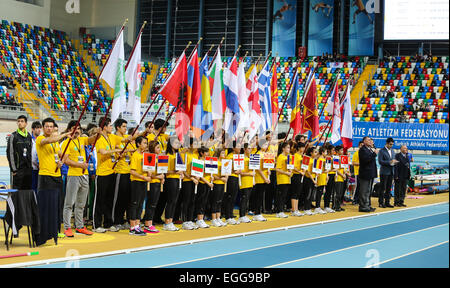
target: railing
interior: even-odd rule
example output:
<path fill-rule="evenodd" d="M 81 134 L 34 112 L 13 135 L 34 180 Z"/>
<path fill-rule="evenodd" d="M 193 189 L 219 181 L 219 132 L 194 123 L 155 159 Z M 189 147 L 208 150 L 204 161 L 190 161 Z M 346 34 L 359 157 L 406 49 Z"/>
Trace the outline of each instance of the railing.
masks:
<path fill-rule="evenodd" d="M 16 120 L 18 116 L 24 114 L 25 110 L 22 106 L 18 105 L 0 105 L 0 119 Z"/>

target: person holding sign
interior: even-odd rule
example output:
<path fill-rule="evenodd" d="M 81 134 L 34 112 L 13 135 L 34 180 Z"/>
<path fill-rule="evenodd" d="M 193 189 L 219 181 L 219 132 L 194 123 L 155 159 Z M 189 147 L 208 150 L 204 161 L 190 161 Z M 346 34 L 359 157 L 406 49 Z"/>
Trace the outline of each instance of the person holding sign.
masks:
<path fill-rule="evenodd" d="M 303 188 L 305 192 L 305 196 L 304 209 L 305 215 L 311 216 L 317 213 L 311 211 L 312 197 L 314 193 L 314 189 L 316 188 L 317 182 L 316 178 L 317 174 L 313 170 L 313 166 L 315 161 L 318 157 L 318 151 L 313 147 L 309 147 L 306 151 L 305 155 L 310 157 L 308 168 L 305 172 L 305 176 L 303 180 Z"/>
<path fill-rule="evenodd" d="M 269 174 L 270 172 L 270 168 L 265 169 L 263 164 L 264 162 L 264 154 L 268 152 L 269 142 L 265 141 L 267 142 L 262 143 L 260 147 L 258 144 L 256 154 L 259 154 L 261 160 L 260 169 L 256 170 L 255 179 L 255 187 L 253 191 L 255 199 L 255 216 L 253 217 L 253 221 L 267 221 L 267 219 L 263 217 L 262 213 L 263 211 L 263 207 L 264 195 L 267 188 L 270 183 L 270 178 Z"/>
<path fill-rule="evenodd" d="M 291 212 L 292 210 L 291 216 L 295 216 L 297 217 L 305 215 L 299 211 L 299 199 L 302 194 L 303 177 L 304 173 L 300 167 L 303 155 L 305 144 L 300 142 L 295 144 L 294 162 L 293 175 L 291 181 L 290 189 L 291 207 Z"/>
<path fill-rule="evenodd" d="M 233 161 L 233 171 L 231 175 L 228 178 L 226 189 L 224 196 L 223 207 L 224 215 L 227 223 L 233 225 L 239 224 L 239 222 L 234 219 L 233 211 L 234 205 L 239 188 L 239 176 L 241 172 L 240 170 L 236 169 L 236 164 L 233 160 L 235 155 L 239 155 L 241 150 L 240 144 L 235 141 L 232 141 L 233 148 L 228 148 L 228 154 L 226 158 Z"/>
<path fill-rule="evenodd" d="M 289 143 L 285 142 L 280 145 L 280 149 L 281 153 L 278 155 L 275 168 L 277 185 L 277 191 L 275 200 L 276 217 L 281 218 L 286 218 L 288 217 L 283 211 L 285 200 L 291 183 L 292 171 L 287 169 L 287 157 L 290 153 L 290 148 Z"/>
<path fill-rule="evenodd" d="M 196 177 L 191 174 L 192 164 L 192 159 L 198 159 L 198 153 L 193 147 L 194 140 L 191 136 L 189 139 L 189 148 L 185 149 L 184 153 L 186 161 L 186 171 L 184 171 L 184 175 L 183 180 L 181 194 L 182 202 L 181 209 L 182 229 L 187 230 L 193 230 L 199 227 L 191 221 L 194 219 L 194 214 L 195 186 L 198 185 L 198 177 Z"/>
<path fill-rule="evenodd" d="M 195 199 L 195 208 L 194 210 L 197 217 L 196 225 L 200 228 L 209 228 L 209 225 L 205 223 L 204 218 L 205 210 L 209 192 L 215 185 L 211 182 L 211 174 L 203 173 L 203 176 L 199 177 L 199 182 L 197 192 Z M 199 160 L 204 161 L 206 156 L 209 155 L 209 149 L 203 146 L 198 149 Z"/>
<path fill-rule="evenodd" d="M 321 201 L 324 189 L 328 180 L 328 175 L 325 169 L 326 155 L 326 151 L 324 147 L 320 147 L 318 151 L 319 156 L 318 157 L 318 161 L 322 162 L 321 163 L 321 168 L 321 172 L 318 174 L 317 179 L 317 187 L 316 191 L 315 200 L 316 207 L 314 211 L 315 212 L 320 214 L 324 214 L 328 213 L 324 210 L 320 208 Z"/>
<path fill-rule="evenodd" d="M 244 160 L 244 168 L 241 172 L 240 198 L 239 217 L 238 221 L 241 223 L 251 223 L 251 221 L 246 215 L 248 211 L 248 207 L 250 194 L 253 186 L 255 171 L 249 169 L 250 158 L 250 154 L 252 149 L 247 142 L 244 145 L 243 151 L 240 151 L 245 155 Z"/>
<path fill-rule="evenodd" d="M 330 207 L 331 200 L 334 196 L 335 187 L 335 176 L 337 169 L 338 168 L 333 167 L 332 162 L 332 158 L 334 155 L 335 150 L 333 145 L 330 144 L 326 147 L 327 151 L 327 160 L 326 166 L 328 173 L 328 179 L 325 192 L 324 195 L 324 202 L 325 212 L 330 213 L 336 212 Z"/>
<path fill-rule="evenodd" d="M 146 195 L 147 189 L 147 183 L 152 181 L 152 177 L 148 176 L 148 172 L 143 170 L 143 153 L 147 150 L 148 144 L 146 137 L 139 136 L 135 141 L 137 149 L 133 154 L 131 158 L 130 165 L 130 172 L 131 190 L 129 207 L 128 212 L 130 220 L 130 229 L 129 234 L 136 236 L 145 236 L 146 234 L 140 227 L 140 222 L 143 203 Z"/>
<path fill-rule="evenodd" d="M 173 223 L 173 218 L 177 201 L 179 194 L 180 190 L 179 185 L 179 179 L 183 177 L 184 175 L 183 171 L 175 171 L 175 166 L 176 156 L 181 145 L 180 141 L 179 141 L 177 136 L 171 136 L 167 144 L 167 148 L 166 153 L 169 157 L 168 158 L 168 170 L 166 175 L 166 179 L 164 185 L 164 191 L 166 196 L 165 215 L 165 223 L 162 228 L 167 231 L 178 231 L 179 229 Z M 156 130 L 156 124 L 155 127 Z"/>
<path fill-rule="evenodd" d="M 71 224 L 72 210 L 74 210 L 74 220 L 76 229 L 76 233 L 88 235 L 92 235 L 93 233 L 84 227 L 83 218 L 84 209 L 89 191 L 88 168 L 88 164 L 86 163 L 86 157 L 85 146 L 94 143 L 96 135 L 89 137 L 80 137 L 81 133 L 81 128 L 77 125 L 77 121 L 73 120 L 68 123 L 67 131 L 72 131 L 77 126 L 77 128 L 69 145 L 69 138 L 62 143 L 62 148 L 63 152 L 68 144 L 69 146 L 66 152 L 67 158 L 66 163 L 69 167 L 67 177 L 67 185 L 63 211 L 64 233 L 67 237 L 74 237 L 73 233 L 71 229 Z"/>
<path fill-rule="evenodd" d="M 143 231 L 146 233 L 158 233 L 158 231 L 153 224 L 153 219 L 155 212 L 156 207 L 160 197 L 161 189 L 164 184 L 165 178 L 165 174 L 157 174 L 156 167 L 148 173 L 151 178 L 150 185 L 147 195 L 147 201 L 146 201 L 144 218 L 143 218 L 145 226 Z M 161 149 L 160 144 L 156 141 L 151 141 L 148 145 L 148 151 L 154 155 L 158 155 L 161 153 Z"/>
<path fill-rule="evenodd" d="M 210 197 L 211 201 L 211 214 L 212 218 L 211 225 L 217 227 L 227 226 L 227 224 L 221 220 L 221 211 L 222 201 L 224 194 L 224 190 L 226 183 L 228 179 L 228 176 L 222 174 L 222 160 L 224 160 L 226 156 L 226 151 L 221 148 L 216 148 L 214 156 L 219 158 L 218 165 L 218 173 L 213 175 L 213 181 L 214 187 Z"/>
<path fill-rule="evenodd" d="M 340 161 L 341 164 L 339 169 L 336 171 L 336 175 L 335 186 L 336 187 L 335 200 L 333 206 L 333 210 L 337 211 L 335 212 L 345 211 L 345 209 L 341 207 L 341 203 L 342 203 L 345 190 L 345 186 L 344 182 L 346 178 L 351 176 L 351 175 L 348 170 L 348 159 L 347 162 L 347 168 L 345 168 L 343 161 Z M 335 146 L 335 151 L 338 156 L 342 156 L 344 150 L 342 146 Z"/>

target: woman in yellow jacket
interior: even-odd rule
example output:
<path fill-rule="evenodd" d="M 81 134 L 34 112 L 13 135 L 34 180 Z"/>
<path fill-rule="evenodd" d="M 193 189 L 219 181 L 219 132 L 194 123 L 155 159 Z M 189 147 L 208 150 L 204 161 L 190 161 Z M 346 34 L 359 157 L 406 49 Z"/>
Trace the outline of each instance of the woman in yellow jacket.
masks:
<path fill-rule="evenodd" d="M 322 162 L 322 173 L 320 173 L 317 177 L 317 186 L 315 198 L 316 207 L 317 208 L 313 211 L 320 214 L 326 214 L 327 212 L 320 208 L 321 201 L 324 189 L 327 183 L 328 179 L 328 174 L 325 169 L 326 154 L 326 150 L 322 147 L 320 147 L 318 151 L 318 160 Z"/>
<path fill-rule="evenodd" d="M 153 220 L 154 214 L 161 192 L 161 188 L 164 184 L 165 178 L 165 174 L 158 174 L 154 171 L 149 173 L 151 177 L 150 188 L 148 191 L 144 217 L 144 232 L 149 233 L 158 233 L 158 231 L 153 224 Z M 149 153 L 152 153 L 158 155 L 161 153 L 161 147 L 158 141 L 151 141 L 148 145 L 148 149 Z"/>
<path fill-rule="evenodd" d="M 195 197 L 195 207 L 194 212 L 197 217 L 196 225 L 200 228 L 209 228 L 209 225 L 205 223 L 204 218 L 209 191 L 213 189 L 214 185 L 211 180 L 211 175 L 209 174 L 203 173 L 203 177 L 199 177 L 199 182 L 197 190 L 197 193 Z M 199 159 L 204 161 L 205 157 L 209 155 L 209 149 L 203 146 L 198 149 Z"/>
<path fill-rule="evenodd" d="M 140 227 L 141 212 L 147 189 L 147 183 L 151 182 L 152 178 L 148 174 L 147 172 L 143 171 L 143 154 L 147 149 L 147 138 L 139 136 L 135 141 L 138 149 L 134 152 L 131 158 L 130 163 L 130 172 L 131 188 L 130 201 L 128 209 L 128 213 L 130 224 L 130 229 L 129 234 L 139 236 L 145 236 L 146 234 Z"/>
<path fill-rule="evenodd" d="M 314 189 L 316 188 L 317 182 L 316 177 L 316 173 L 313 173 L 312 170 L 314 159 L 317 159 L 318 155 L 318 151 L 313 147 L 309 147 L 306 152 L 305 155 L 311 157 L 311 159 L 309 163 L 309 166 L 307 171 L 305 171 L 305 176 L 303 180 L 303 188 L 305 192 L 305 196 L 304 211 L 306 215 L 312 215 L 316 213 L 311 211 L 311 204 L 312 200 L 311 198 L 314 193 Z"/>
<path fill-rule="evenodd" d="M 240 223 L 234 219 L 233 209 L 237 194 L 239 190 L 239 174 L 242 172 L 239 170 L 235 170 L 233 164 L 233 170 L 232 174 L 228 177 L 226 192 L 223 199 L 223 206 L 224 216 L 228 224 L 235 225 Z M 241 150 L 240 143 L 233 141 L 233 148 L 228 148 L 228 153 L 225 159 L 229 159 L 233 160 L 233 154 L 240 154 Z"/>
<path fill-rule="evenodd" d="M 305 144 L 300 142 L 295 144 L 294 163 L 293 175 L 291 181 L 291 185 L 290 189 L 291 193 L 291 209 L 292 211 L 291 216 L 303 216 L 304 214 L 299 211 L 299 206 L 302 206 L 304 201 L 303 192 L 303 177 L 305 172 L 301 168 L 301 166 Z M 302 200 L 300 204 L 299 202 L 300 198 Z"/>
<path fill-rule="evenodd" d="M 198 178 L 191 175 L 192 159 L 198 159 L 198 152 L 193 148 L 194 142 L 194 138 L 189 138 L 189 147 L 185 148 L 184 151 L 183 159 L 186 159 L 186 171 L 184 171 L 184 174 L 181 192 L 182 198 L 181 218 L 183 222 L 182 225 L 182 229 L 187 230 L 191 230 L 196 229 L 199 227 L 193 222 L 194 218 L 195 185 L 198 185 Z"/>
<path fill-rule="evenodd" d="M 267 188 L 270 183 L 270 169 L 263 169 L 263 159 L 264 153 L 268 152 L 269 142 L 265 142 L 258 147 L 256 153 L 260 155 L 261 161 L 259 170 L 256 170 L 255 179 L 255 186 L 253 191 L 255 200 L 255 204 L 254 211 L 255 215 L 252 220 L 255 221 L 267 221 L 267 219 L 263 217 L 262 213 L 263 211 L 263 204 L 265 192 Z"/>
<path fill-rule="evenodd" d="M 285 200 L 287 196 L 291 182 L 291 178 L 293 174 L 292 171 L 287 169 L 287 157 L 290 153 L 290 148 L 289 143 L 285 142 L 281 144 L 280 149 L 281 153 L 277 156 L 276 166 L 275 170 L 276 174 L 277 188 L 275 201 L 276 217 L 281 218 L 287 218 L 288 216 L 283 212 L 284 208 Z"/>
<path fill-rule="evenodd" d="M 225 150 L 221 148 L 216 148 L 214 156 L 218 158 L 218 174 L 213 174 L 213 182 L 214 186 L 211 195 L 210 199 L 211 203 L 211 214 L 212 218 L 211 225 L 217 227 L 227 226 L 227 224 L 221 220 L 221 211 L 222 201 L 224 194 L 224 190 L 226 183 L 229 177 L 221 175 L 222 161 L 226 156 Z"/>
<path fill-rule="evenodd" d="M 249 164 L 250 156 L 252 148 L 245 142 L 243 151 L 240 151 L 245 155 L 244 160 L 244 170 L 241 171 L 240 199 L 240 205 L 239 214 L 240 218 L 237 220 L 242 223 L 250 223 L 251 221 L 246 215 L 248 211 L 249 198 L 253 187 L 253 182 L 255 171 L 249 169 Z"/>

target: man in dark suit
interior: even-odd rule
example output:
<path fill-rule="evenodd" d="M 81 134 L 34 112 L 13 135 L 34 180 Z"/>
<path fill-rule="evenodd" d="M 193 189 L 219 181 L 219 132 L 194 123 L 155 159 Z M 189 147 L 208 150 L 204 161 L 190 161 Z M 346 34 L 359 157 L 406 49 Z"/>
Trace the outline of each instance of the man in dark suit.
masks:
<path fill-rule="evenodd" d="M 378 192 L 379 198 L 379 207 L 384 208 L 388 207 L 390 208 L 395 207 L 390 204 L 391 190 L 393 181 L 394 171 L 394 167 L 398 161 L 395 160 L 395 156 L 394 152 L 392 148 L 394 144 L 394 140 L 391 138 L 386 139 L 386 146 L 379 150 L 378 161 L 380 165 L 380 187 Z"/>
<path fill-rule="evenodd" d="M 372 188 L 373 184 L 373 180 L 377 177 L 377 168 L 376 163 L 377 153 L 371 138 L 367 136 L 363 138 L 363 146 L 359 150 L 359 161 L 360 165 L 359 172 L 360 187 L 359 194 L 359 212 L 372 212 L 376 210 L 371 207 L 370 195 Z"/>
<path fill-rule="evenodd" d="M 404 203 L 405 195 L 406 195 L 407 183 L 410 178 L 411 174 L 410 169 L 410 161 L 408 155 L 408 149 L 406 145 L 402 145 L 400 148 L 400 153 L 395 154 L 395 159 L 399 162 L 394 167 L 394 181 L 395 185 L 394 192 L 394 206 L 401 207 L 407 207 Z"/>

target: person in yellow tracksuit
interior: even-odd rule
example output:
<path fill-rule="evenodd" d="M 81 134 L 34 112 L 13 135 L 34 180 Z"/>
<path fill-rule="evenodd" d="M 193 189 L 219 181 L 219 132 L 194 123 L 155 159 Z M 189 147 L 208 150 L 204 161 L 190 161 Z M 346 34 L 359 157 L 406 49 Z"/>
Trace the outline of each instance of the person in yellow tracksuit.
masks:
<path fill-rule="evenodd" d="M 263 161 L 264 153 L 268 152 L 269 142 L 263 142 L 260 147 L 258 144 L 256 154 L 260 154 L 261 161 L 259 170 L 256 170 L 255 179 L 255 186 L 253 191 L 255 199 L 255 209 L 254 213 L 255 215 L 252 220 L 255 221 L 267 221 L 267 219 L 263 217 L 262 213 L 263 211 L 263 207 L 264 195 L 267 188 L 270 183 L 270 169 L 263 169 Z"/>
<path fill-rule="evenodd" d="M 183 222 L 182 225 L 182 229 L 187 230 L 193 230 L 199 227 L 193 222 L 194 218 L 195 185 L 198 185 L 199 182 L 197 177 L 191 175 L 192 159 L 198 159 L 198 151 L 194 147 L 194 138 L 189 138 L 189 147 L 183 148 L 182 156 L 186 161 L 186 171 L 184 171 L 184 175 L 183 180 L 181 193 L 182 195 L 182 201 L 181 218 Z"/>
<path fill-rule="evenodd" d="M 293 174 L 292 170 L 287 170 L 287 157 L 290 153 L 290 147 L 289 143 L 285 142 L 280 145 L 281 152 L 278 156 L 276 162 L 276 169 L 275 167 L 277 185 L 276 202 L 275 200 L 276 217 L 281 218 L 286 218 L 288 217 L 283 211 L 285 201 L 291 182 L 291 178 Z"/>
<path fill-rule="evenodd" d="M 199 182 L 197 190 L 197 194 L 195 198 L 195 206 L 194 213 L 197 217 L 196 225 L 200 228 L 209 228 L 209 225 L 205 223 L 204 218 L 209 192 L 213 189 L 214 185 L 211 180 L 211 174 L 203 173 L 203 177 L 199 177 Z M 198 149 L 199 160 L 205 160 L 205 157 L 209 155 L 209 149 L 203 146 Z"/>
<path fill-rule="evenodd" d="M 221 220 L 221 211 L 222 201 L 224 194 L 224 190 L 226 183 L 228 179 L 228 176 L 223 176 L 221 172 L 222 165 L 222 161 L 226 156 L 225 149 L 221 148 L 216 148 L 214 156 L 218 158 L 218 174 L 213 174 L 213 181 L 214 187 L 210 197 L 211 201 L 211 213 L 212 218 L 211 225 L 217 227 L 227 226 L 227 224 Z"/>
<path fill-rule="evenodd" d="M 232 174 L 228 178 L 226 189 L 223 200 L 223 206 L 224 216 L 228 224 L 235 225 L 240 223 L 234 219 L 233 208 L 234 210 L 234 205 L 239 189 L 239 174 L 242 172 L 239 170 L 235 170 L 234 165 L 233 166 Z M 233 154 L 240 154 L 241 150 L 241 144 L 235 141 L 232 142 L 233 148 L 228 148 L 228 153 L 226 159 L 233 160 Z"/>
<path fill-rule="evenodd" d="M 250 223 L 251 221 L 246 215 L 248 211 L 249 198 L 253 187 L 253 182 L 255 171 L 249 169 L 250 156 L 252 148 L 245 142 L 243 151 L 245 156 L 244 159 L 244 170 L 241 171 L 240 199 L 239 220 L 237 220 L 241 223 Z"/>
<path fill-rule="evenodd" d="M 328 173 L 325 171 L 326 151 L 324 147 L 320 147 L 318 151 L 318 158 L 322 163 L 322 173 L 320 173 L 317 177 L 317 186 L 315 199 L 316 207 L 317 208 L 313 211 L 320 214 L 323 214 L 328 213 L 321 209 L 320 207 L 322 196 L 328 180 Z"/>
<path fill-rule="evenodd" d="M 305 145 L 304 143 L 299 142 L 295 145 L 294 162 L 294 166 L 292 179 L 291 184 L 291 209 L 292 211 L 291 216 L 295 216 L 299 217 L 304 215 L 304 213 L 300 212 L 300 207 L 303 207 L 304 200 L 303 185 L 303 179 L 305 171 L 302 170 L 301 167 Z"/>
<path fill-rule="evenodd" d="M 341 203 L 342 203 L 345 190 L 345 182 L 344 182 L 347 178 L 351 176 L 348 170 L 341 167 L 336 172 L 336 184 L 335 182 L 336 189 L 334 205 L 333 210 L 337 211 L 335 212 L 345 211 L 345 209 L 341 207 Z M 344 150 L 342 146 L 336 146 L 335 150 L 337 155 L 341 156 L 342 155 L 343 155 Z"/>

